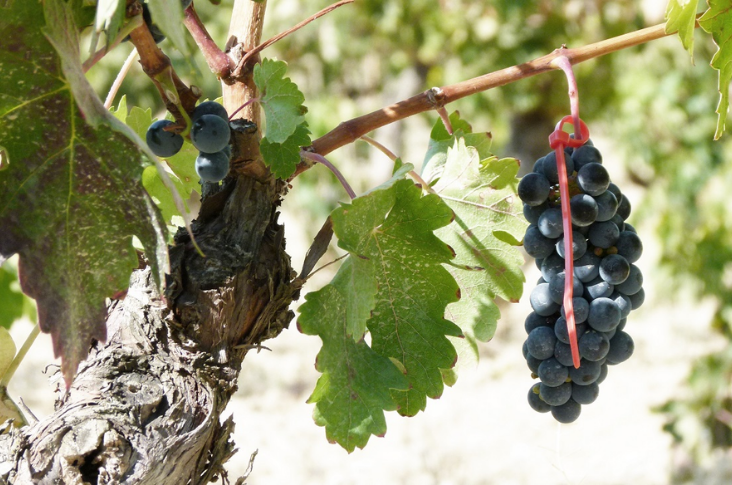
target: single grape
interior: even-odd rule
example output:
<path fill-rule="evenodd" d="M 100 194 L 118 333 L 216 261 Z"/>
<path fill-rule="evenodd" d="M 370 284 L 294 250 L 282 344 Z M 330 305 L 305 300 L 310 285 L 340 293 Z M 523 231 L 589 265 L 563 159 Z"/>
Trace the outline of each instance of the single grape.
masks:
<path fill-rule="evenodd" d="M 615 365 L 625 361 L 633 354 L 634 348 L 634 343 L 631 337 L 623 331 L 618 331 L 610 342 L 610 349 L 607 355 L 607 363 L 611 365 Z"/>
<path fill-rule="evenodd" d="M 617 185 L 611 182 L 610 183 L 607 190 L 607 191 L 612 193 L 618 201 L 619 201 L 622 195 L 621 191 Z"/>
<path fill-rule="evenodd" d="M 530 354 L 526 357 L 525 357 L 527 364 L 528 367 L 531 371 L 533 375 L 538 376 L 538 369 L 540 365 L 543 360 L 539 359 L 536 358 L 529 353 Z"/>
<path fill-rule="evenodd" d="M 627 230 L 626 227 L 628 224 L 625 223 L 623 218 L 619 215 L 617 213 L 609 220 L 616 224 L 620 232 Z"/>
<path fill-rule="evenodd" d="M 642 273 L 638 267 L 633 264 L 630 265 L 629 276 L 621 284 L 616 286 L 617 291 L 626 295 L 633 295 L 638 292 L 642 289 L 643 279 Z"/>
<path fill-rule="evenodd" d="M 550 298 L 556 303 L 561 305 L 563 303 L 565 288 L 565 273 L 563 272 L 557 274 L 549 283 L 549 290 Z M 573 295 L 582 295 L 584 288 L 581 282 L 577 279 L 573 277 Z"/>
<path fill-rule="evenodd" d="M 523 203 L 523 214 L 526 220 L 531 224 L 537 224 L 541 215 L 548 209 L 548 203 L 544 202 L 537 206 L 532 206 L 528 204 Z"/>
<path fill-rule="evenodd" d="M 229 143 L 231 132 L 227 121 L 218 116 L 210 114 L 206 114 L 201 116 L 193 123 L 191 131 L 191 140 L 194 146 L 203 153 L 215 153 L 224 150 Z"/>
<path fill-rule="evenodd" d="M 599 276 L 599 266 L 601 259 L 593 253 L 588 251 L 581 257 L 574 262 L 574 276 L 584 283 L 590 282 Z"/>
<path fill-rule="evenodd" d="M 549 182 L 556 185 L 559 182 L 557 165 L 556 160 L 556 155 L 554 151 L 552 151 L 544 157 L 543 168 L 543 173 Z M 571 156 L 565 151 L 565 165 L 568 177 L 571 176 L 575 169 Z"/>
<path fill-rule="evenodd" d="M 607 363 L 605 363 L 601 365 L 601 369 L 600 374 L 595 383 L 600 384 L 605 380 L 608 374 L 609 368 Z"/>
<path fill-rule="evenodd" d="M 609 297 L 613 293 L 614 289 L 613 285 L 607 282 L 598 276 L 590 282 L 585 283 L 585 292 L 583 296 L 587 299 L 591 301 L 597 298 L 605 297 Z"/>
<path fill-rule="evenodd" d="M 577 420 L 581 413 L 581 405 L 570 398 L 567 402 L 559 406 L 552 406 L 551 411 L 553 417 L 559 422 L 565 424 L 571 423 Z"/>
<path fill-rule="evenodd" d="M 618 206 L 618 202 L 615 196 L 608 190 L 599 195 L 594 197 L 596 203 L 598 207 L 598 214 L 595 221 L 602 222 L 611 220 L 616 214 Z"/>
<path fill-rule="evenodd" d="M 527 317 L 524 324 L 526 333 L 529 334 L 533 329 L 538 327 L 543 326 L 553 327 L 557 317 L 549 316 L 541 316 L 535 313 L 536 312 L 531 312 Z"/>
<path fill-rule="evenodd" d="M 616 225 L 610 221 L 603 222 L 596 222 L 590 225 L 588 237 L 589 242 L 596 247 L 607 249 L 614 245 L 618 240 L 620 233 Z"/>
<path fill-rule="evenodd" d="M 532 225 L 526 230 L 523 243 L 524 248 L 529 255 L 535 258 L 545 258 L 554 252 L 554 248 L 555 240 L 547 238 L 541 234 L 537 226 Z"/>
<path fill-rule="evenodd" d="M 571 383 L 566 382 L 558 386 L 548 386 L 542 382 L 540 385 L 540 391 L 539 395 L 542 400 L 548 404 L 555 406 L 561 405 L 565 403 L 570 399 L 572 390 Z"/>
<path fill-rule="evenodd" d="M 575 296 L 572 300 L 573 308 L 575 316 L 575 320 L 576 324 L 583 323 L 585 322 L 588 316 L 589 312 L 589 304 L 587 300 L 580 296 Z M 565 311 L 565 307 L 561 306 L 560 313 L 562 317 L 566 318 Z M 576 293 L 577 295 L 581 295 L 581 293 Z"/>
<path fill-rule="evenodd" d="M 542 276 L 545 281 L 551 281 L 555 276 L 557 274 L 564 271 L 565 267 L 565 263 L 564 259 L 559 256 L 556 252 L 551 252 L 553 253 L 543 259 L 542 264 L 540 269 Z M 598 262 L 599 265 L 599 259 Z"/>
<path fill-rule="evenodd" d="M 603 333 L 592 330 L 589 330 L 583 334 L 578 343 L 579 352 L 581 357 L 589 361 L 598 361 L 606 357 L 610 348 L 610 343 L 608 338 Z"/>
<path fill-rule="evenodd" d="M 587 194 L 578 194 L 570 199 L 570 204 L 572 220 L 572 223 L 581 226 L 587 226 L 596 221 L 599 209 L 593 197 Z"/>
<path fill-rule="evenodd" d="M 601 332 L 606 332 L 611 330 L 617 326 L 621 318 L 621 311 L 615 301 L 607 297 L 599 297 L 590 302 L 589 308 L 589 312 L 587 321 L 590 327 Z"/>
<path fill-rule="evenodd" d="M 618 254 L 611 254 L 606 256 L 601 260 L 599 272 L 602 279 L 613 285 L 619 285 L 625 281 L 630 276 L 630 263 L 622 256 Z"/>
<path fill-rule="evenodd" d="M 570 345 L 560 341 L 555 344 L 554 358 L 561 364 L 567 367 L 573 366 L 573 362 Z"/>
<path fill-rule="evenodd" d="M 543 174 L 532 172 L 522 177 L 518 185 L 517 193 L 523 202 L 531 206 L 538 206 L 546 201 L 552 186 Z"/>
<path fill-rule="evenodd" d="M 529 299 L 531 306 L 535 313 L 541 316 L 551 316 L 559 310 L 559 305 L 552 300 L 548 283 L 539 283 L 532 291 Z"/>
<path fill-rule="evenodd" d="M 535 161 L 535 162 L 533 166 L 532 171 L 536 173 L 542 173 L 543 175 L 543 169 L 544 157 L 542 157 Z"/>
<path fill-rule="evenodd" d="M 593 146 L 586 144 L 574 150 L 572 157 L 574 163 L 575 169 L 579 171 L 583 166 L 592 163 L 602 163 L 602 156 L 599 150 Z"/>
<path fill-rule="evenodd" d="M 572 244 L 573 260 L 577 260 L 585 254 L 587 250 L 587 242 L 584 236 L 580 232 L 576 231 L 572 231 Z M 564 237 L 562 237 L 555 243 L 556 250 L 560 257 L 565 258 Z"/>
<path fill-rule="evenodd" d="M 563 234 L 563 225 L 561 209 L 557 208 L 551 208 L 544 211 L 538 219 L 537 226 L 541 233 L 546 237 L 552 239 L 557 238 Z"/>
<path fill-rule="evenodd" d="M 179 134 L 164 130 L 165 127 L 176 125 L 173 121 L 163 119 L 153 122 L 146 132 L 146 142 L 152 152 L 157 156 L 165 158 L 173 156 L 179 152 L 183 144 L 184 140 Z"/>
<path fill-rule="evenodd" d="M 636 262 L 640 257 L 643 250 L 643 246 L 639 236 L 636 233 L 626 230 L 619 234 L 618 239 L 614 245 L 617 247 L 617 254 L 622 256 L 630 263 Z"/>
<path fill-rule="evenodd" d="M 586 359 L 581 359 L 579 368 L 569 367 L 569 374 L 570 378 L 576 385 L 588 385 L 596 381 L 600 374 L 601 368 L 601 364 L 596 361 L 590 361 Z"/>
<path fill-rule="evenodd" d="M 592 196 L 597 196 L 606 191 L 609 185 L 610 181 L 609 175 L 606 169 L 600 163 L 589 163 L 584 165 L 578 170 L 577 179 L 577 183 L 584 192 Z"/>
<path fill-rule="evenodd" d="M 208 153 L 200 152 L 195 162 L 195 170 L 203 182 L 218 182 L 224 179 L 228 173 L 229 169 L 229 157 L 225 151 L 221 151 L 214 153 Z"/>
<path fill-rule="evenodd" d="M 620 311 L 620 316 L 621 320 L 627 318 L 633 308 L 632 307 L 632 301 L 630 297 L 616 291 L 611 294 L 609 298 L 616 304 Z"/>
<path fill-rule="evenodd" d="M 629 201 L 623 194 L 618 202 L 619 202 L 616 214 L 620 215 L 621 219 L 625 220 L 629 217 L 631 210 L 631 205 Z"/>
<path fill-rule="evenodd" d="M 552 357 L 554 353 L 554 347 L 557 341 L 553 328 L 541 326 L 531 331 L 527 339 L 527 344 L 530 355 L 537 359 L 544 360 Z"/>
<path fill-rule="evenodd" d="M 599 395 L 599 386 L 597 382 L 584 386 L 573 384 L 572 387 L 572 392 L 571 399 L 577 402 L 577 403 L 586 405 L 592 403 L 596 400 Z"/>
<path fill-rule="evenodd" d="M 228 121 L 228 114 L 225 108 L 220 104 L 214 101 L 206 101 L 196 106 L 191 115 L 191 122 L 194 123 L 202 116 L 207 114 L 211 115 L 215 115 L 227 121 Z"/>
<path fill-rule="evenodd" d="M 644 303 L 645 297 L 645 293 L 642 287 L 640 290 L 632 295 L 628 295 L 629 300 L 630 298 L 632 310 L 636 310 Z"/>
<path fill-rule="evenodd" d="M 569 376 L 567 367 L 558 362 L 556 358 L 550 357 L 542 362 L 540 365 L 537 373 L 542 383 L 550 387 L 557 387 L 564 383 Z"/>
<path fill-rule="evenodd" d="M 554 328 L 555 337 L 561 342 L 566 344 L 570 344 L 570 341 L 568 333 L 567 322 L 564 317 L 559 317 L 556 322 Z M 586 332 L 589 327 L 585 322 L 580 324 L 576 323 L 575 327 L 578 340 Z"/>
<path fill-rule="evenodd" d="M 530 388 L 528 395 L 528 401 L 530 406 L 536 411 L 540 413 L 546 413 L 551 410 L 551 406 L 545 402 L 540 398 L 539 393 L 540 384 L 536 383 Z"/>

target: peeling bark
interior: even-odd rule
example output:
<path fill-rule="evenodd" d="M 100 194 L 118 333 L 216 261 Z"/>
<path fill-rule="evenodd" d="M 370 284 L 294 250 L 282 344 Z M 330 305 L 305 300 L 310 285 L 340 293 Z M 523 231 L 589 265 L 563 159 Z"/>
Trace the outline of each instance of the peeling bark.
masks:
<path fill-rule="evenodd" d="M 108 343 L 95 343 L 68 392 L 58 398 L 54 415 L 23 429 L 9 427 L 0 438 L 0 483 L 31 484 L 202 484 L 225 474 L 223 465 L 234 452 L 229 436 L 234 426 L 233 421 L 219 422 L 219 418 L 235 390 L 241 363 L 248 350 L 257 347 L 262 340 L 278 335 L 294 316 L 288 306 L 299 293 L 284 246 L 283 227 L 277 223 L 277 211 L 283 184 L 274 180 L 267 184 L 241 177 L 228 179 L 218 192 L 208 195 L 202 205 L 201 215 L 194 225 L 194 235 L 207 257 L 200 257 L 182 232 L 171 252 L 173 269 L 165 295 L 159 295 L 148 268 L 133 272 L 126 299 L 110 304 L 108 316 Z"/>

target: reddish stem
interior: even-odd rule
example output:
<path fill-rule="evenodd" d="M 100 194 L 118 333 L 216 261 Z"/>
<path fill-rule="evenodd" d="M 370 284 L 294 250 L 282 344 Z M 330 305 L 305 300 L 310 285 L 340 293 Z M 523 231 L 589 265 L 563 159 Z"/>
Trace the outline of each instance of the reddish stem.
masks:
<path fill-rule="evenodd" d="M 183 22 L 204 56 L 207 63 L 212 72 L 222 79 L 229 76 L 234 66 L 233 62 L 215 43 L 198 16 L 192 3 L 184 12 L 184 18 Z"/>
<path fill-rule="evenodd" d="M 304 158 L 320 163 L 324 165 L 331 170 L 331 172 L 335 175 L 342 185 L 352 200 L 357 197 L 355 193 L 341 172 L 330 162 L 326 158 L 319 154 L 302 150 L 301 149 L 300 155 Z"/>
<path fill-rule="evenodd" d="M 324 15 L 342 6 L 353 2 L 355 0 L 342 0 L 323 9 L 299 23 L 293 27 L 263 42 L 247 52 L 238 62 L 232 73 L 233 78 L 240 77 L 243 73 L 249 60 L 266 48 Z"/>
<path fill-rule="evenodd" d="M 229 121 L 231 121 L 237 113 L 249 105 L 260 100 L 259 99 L 255 97 L 250 99 L 245 102 L 238 108 L 233 112 L 231 114 L 229 117 Z"/>
<path fill-rule="evenodd" d="M 570 204 L 568 182 L 568 177 L 565 162 L 564 144 L 559 143 L 554 147 L 559 178 L 560 196 L 564 234 L 565 270 L 565 280 L 564 301 L 565 315 L 570 343 L 573 364 L 575 368 L 579 368 L 580 364 L 580 359 L 577 340 L 575 318 L 573 307 L 573 282 L 574 278 L 573 249 L 573 239 Z M 581 131 L 575 131 L 581 138 Z"/>
<path fill-rule="evenodd" d="M 582 141 L 582 135 L 580 123 L 578 88 L 576 78 L 573 71 L 571 62 L 566 56 L 562 55 L 552 61 L 552 65 L 561 69 L 566 74 L 568 85 L 568 93 L 570 101 L 571 114 L 573 120 L 575 137 L 578 141 Z M 563 47 L 562 50 L 567 49 Z"/>
<path fill-rule="evenodd" d="M 448 112 L 444 106 L 437 108 L 436 110 L 440 117 L 449 135 L 453 136 L 454 132 L 450 121 Z"/>

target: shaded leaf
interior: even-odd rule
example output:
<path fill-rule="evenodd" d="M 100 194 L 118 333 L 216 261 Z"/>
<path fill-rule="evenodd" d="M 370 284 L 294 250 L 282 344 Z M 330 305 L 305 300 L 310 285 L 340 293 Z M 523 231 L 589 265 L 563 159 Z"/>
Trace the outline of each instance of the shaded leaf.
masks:
<path fill-rule="evenodd" d="M 126 0 L 98 0 L 94 22 L 94 35 L 97 36 L 101 33 L 105 33 L 107 38 L 108 43 L 115 39 L 125 19 Z M 92 42 L 92 48 L 95 49 L 96 42 Z"/>
<path fill-rule="evenodd" d="M 386 432 L 385 411 L 397 409 L 390 395 L 390 389 L 407 389 L 407 381 L 391 361 L 372 350 L 363 340 L 355 341 L 347 329 L 352 310 L 347 298 L 342 293 L 335 281 L 316 292 L 309 293 L 300 309 L 299 327 L 305 334 L 321 336 L 323 346 L 317 357 L 316 369 L 323 373 L 308 401 L 315 404 L 314 419 L 317 425 L 326 427 L 326 436 L 329 441 L 338 443 L 350 453 L 357 447 L 363 448 L 371 435 L 383 436 Z"/>
<path fill-rule="evenodd" d="M 40 329 L 52 335 L 55 354 L 62 357 L 62 371 L 68 385 L 80 361 L 86 357 L 91 339 L 105 339 L 105 299 L 127 288 L 130 272 L 140 264 L 131 243 L 133 234 L 138 236 L 146 249 L 156 277 L 160 281 L 168 265 L 164 226 L 154 205 L 140 185 L 144 159 L 139 148 L 124 131 L 128 129 L 105 109 L 81 72 L 78 37 L 68 5 L 64 2 L 13 2 L 0 21 L 0 37 L 10 40 L 0 55 L 0 84 L 14 87 L 12 93 L 0 95 L 0 143 L 8 152 L 11 163 L 0 175 L 0 253 L 5 256 L 20 253 L 19 276 L 24 293 L 36 299 Z"/>
<path fill-rule="evenodd" d="M 184 14 L 180 0 L 147 0 L 148 5 L 151 17 L 153 21 L 180 52 L 186 55 L 190 54 L 190 50 L 186 41 L 186 35 L 187 31 L 184 26 L 183 21 Z"/>
<path fill-rule="evenodd" d="M 446 306 L 458 299 L 458 286 L 443 265 L 453 258 L 452 250 L 434 235 L 435 230 L 450 223 L 452 212 L 436 195 L 422 196 L 420 189 L 412 181 L 402 179 L 405 170 L 411 170 L 412 166 L 406 163 L 391 181 L 343 206 L 332 213 L 335 234 L 339 237 L 339 246 L 372 266 L 378 290 L 367 327 L 372 337 L 372 347 L 376 352 L 397 362 L 404 370 L 411 389 L 404 391 L 391 391 L 401 415 L 413 415 L 426 407 L 426 397 L 438 398 L 444 387 L 440 369 L 447 369 L 455 365 L 456 351 L 446 336 L 461 336 L 459 328 L 444 318 Z"/>
<path fill-rule="evenodd" d="M 300 161 L 300 151 L 301 147 L 310 145 L 309 131 L 306 124 L 303 123 L 297 127 L 294 133 L 282 143 L 274 143 L 267 137 L 263 138 L 260 144 L 260 148 L 265 164 L 270 167 L 275 176 L 282 179 L 286 179 L 295 172 L 297 165 Z"/>

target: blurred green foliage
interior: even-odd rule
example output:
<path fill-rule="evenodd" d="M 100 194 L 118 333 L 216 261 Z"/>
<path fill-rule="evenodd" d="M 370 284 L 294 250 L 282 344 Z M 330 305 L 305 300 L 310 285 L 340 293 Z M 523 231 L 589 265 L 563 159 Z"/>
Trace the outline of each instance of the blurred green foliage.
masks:
<path fill-rule="evenodd" d="M 601 0 L 578 1 L 524 0 L 361 0 L 334 11 L 268 49 L 263 55 L 289 62 L 288 73 L 304 93 L 309 110 L 307 120 L 315 138 L 335 127 L 339 122 L 379 108 L 434 86 L 446 85 L 536 58 L 564 45 L 576 47 L 661 22 L 666 3 Z M 719 302 L 713 326 L 732 340 L 732 206 L 729 189 L 732 185 L 732 142 L 729 135 L 713 143 L 718 95 L 716 73 L 707 65 L 715 49 L 709 37 L 696 32 L 695 66 L 676 38 L 665 39 L 576 65 L 583 117 L 589 125 L 613 140 L 612 153 L 624 156 L 631 179 L 647 189 L 645 199 L 635 212 L 636 222 L 654 226 L 662 246 L 659 264 L 672 276 L 657 301 L 684 290 Z M 545 139 L 556 120 L 569 112 L 564 75 L 558 72 L 541 75 L 461 100 L 451 105 L 478 130 L 493 131 L 495 152 L 530 160 L 547 150 Z M 670 432 L 698 447 L 732 446 L 730 432 L 719 432 L 719 409 L 728 409 L 732 393 L 732 344 L 723 354 L 707 357 L 691 371 L 691 396 L 666 405 Z M 303 209 L 304 228 L 314 236 L 322 221 L 344 195 L 331 174 L 316 168 L 298 177 L 284 204 Z M 360 192 L 388 178 L 390 162 L 358 142 L 330 155 Z M 397 130 L 388 147 L 410 162 L 423 155 L 435 113 L 428 113 L 379 131 Z M 266 16 L 264 38 L 274 36 L 332 1 L 270 0 Z M 215 98 L 221 91 L 199 54 L 185 59 L 165 41 L 160 45 L 168 52 L 182 78 L 203 88 L 206 97 Z M 152 85 L 138 69 L 122 85 L 130 106 L 152 107 L 155 115 L 163 108 Z M 224 46 L 232 0 L 215 7 L 208 2 L 195 2 L 200 15 L 219 45 Z M 131 47 L 124 45 L 89 73 L 103 97 Z M 681 431 L 683 421 L 695 421 L 700 439 L 694 440 Z M 411 135 L 415 127 L 425 131 L 417 137 Z M 651 19 L 640 7 L 648 7 Z"/>
<path fill-rule="evenodd" d="M 22 293 L 18 279 L 18 269 L 17 267 L 18 257 L 14 256 L 0 265 L 0 326 L 9 329 L 16 320 L 25 317 L 34 322 L 36 321 L 36 307 L 34 301 Z"/>

